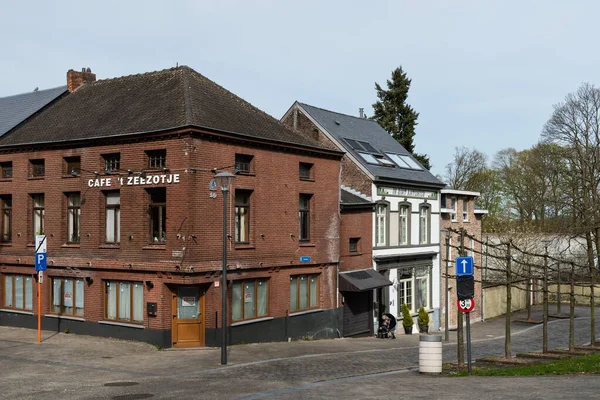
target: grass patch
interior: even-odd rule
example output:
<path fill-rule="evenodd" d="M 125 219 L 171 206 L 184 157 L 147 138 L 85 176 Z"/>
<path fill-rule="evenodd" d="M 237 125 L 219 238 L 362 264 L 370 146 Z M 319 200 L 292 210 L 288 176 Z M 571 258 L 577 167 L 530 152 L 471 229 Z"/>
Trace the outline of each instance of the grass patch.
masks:
<path fill-rule="evenodd" d="M 472 375 L 479 376 L 524 376 L 547 375 L 582 374 L 600 374 L 600 354 L 593 354 L 584 356 L 550 362 L 538 363 L 526 366 L 496 368 L 490 367 L 473 368 Z M 467 376 L 467 371 L 460 371 L 452 374 L 452 376 Z"/>

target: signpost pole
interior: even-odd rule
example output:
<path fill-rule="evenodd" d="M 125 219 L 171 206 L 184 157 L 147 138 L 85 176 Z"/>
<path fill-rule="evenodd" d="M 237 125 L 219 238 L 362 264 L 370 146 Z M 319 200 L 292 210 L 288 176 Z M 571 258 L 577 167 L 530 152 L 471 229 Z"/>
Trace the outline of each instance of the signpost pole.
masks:
<path fill-rule="evenodd" d="M 41 294 L 42 288 L 41 288 L 43 272 L 39 270 L 38 275 L 37 296 L 37 329 L 38 327 L 37 334 L 37 342 L 41 344 Z"/>
<path fill-rule="evenodd" d="M 468 371 L 468 375 L 471 375 L 472 371 L 471 358 L 471 345 L 470 324 L 470 312 L 466 312 L 466 330 L 467 352 L 467 359 Z"/>

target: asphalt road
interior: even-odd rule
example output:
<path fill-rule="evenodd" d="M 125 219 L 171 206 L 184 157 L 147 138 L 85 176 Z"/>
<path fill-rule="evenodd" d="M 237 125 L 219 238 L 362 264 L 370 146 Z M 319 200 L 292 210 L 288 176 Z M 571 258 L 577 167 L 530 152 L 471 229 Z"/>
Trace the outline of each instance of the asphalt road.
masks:
<path fill-rule="evenodd" d="M 399 336 L 397 340 L 384 340 L 371 338 L 241 345 L 229 348 L 229 366 L 220 366 L 220 349 L 173 351 L 159 351 L 147 344 L 92 337 L 44 332 L 43 344 L 35 343 L 36 330 L 0 327 L 0 398 L 5 399 L 215 399 L 307 399 L 386 398 L 469 399 L 473 397 L 484 399 L 542 398 L 547 399 L 598 399 L 598 376 L 578 376 L 499 378 L 430 376 L 418 374 L 418 335 Z M 498 319 L 472 325 L 473 358 L 504 354 L 504 320 Z M 512 322 L 512 353 L 541 350 L 541 326 Z M 551 349 L 568 347 L 568 320 L 552 320 L 549 326 Z M 578 308 L 576 322 L 576 344 L 589 343 L 589 309 Z M 456 347 L 453 342 L 443 346 L 443 360 L 450 363 L 456 359 Z"/>

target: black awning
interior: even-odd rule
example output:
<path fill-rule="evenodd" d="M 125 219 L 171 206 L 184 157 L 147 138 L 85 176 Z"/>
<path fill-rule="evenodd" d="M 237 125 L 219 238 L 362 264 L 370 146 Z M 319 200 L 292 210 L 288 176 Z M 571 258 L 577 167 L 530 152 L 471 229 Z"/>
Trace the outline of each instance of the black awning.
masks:
<path fill-rule="evenodd" d="M 363 270 L 344 273 L 340 273 L 339 278 L 339 292 L 361 292 L 392 285 L 392 282 L 391 282 L 376 271 L 372 269 Z"/>

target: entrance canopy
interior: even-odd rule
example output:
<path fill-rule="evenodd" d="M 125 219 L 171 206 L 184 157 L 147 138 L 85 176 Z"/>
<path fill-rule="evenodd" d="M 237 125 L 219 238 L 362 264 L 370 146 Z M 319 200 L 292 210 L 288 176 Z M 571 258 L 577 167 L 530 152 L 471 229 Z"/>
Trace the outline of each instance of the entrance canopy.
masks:
<path fill-rule="evenodd" d="M 355 271 L 344 273 L 340 273 L 339 278 L 339 292 L 361 292 L 388 286 L 392 285 L 393 283 L 371 268 L 366 270 Z"/>

